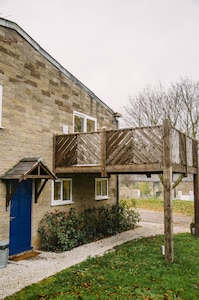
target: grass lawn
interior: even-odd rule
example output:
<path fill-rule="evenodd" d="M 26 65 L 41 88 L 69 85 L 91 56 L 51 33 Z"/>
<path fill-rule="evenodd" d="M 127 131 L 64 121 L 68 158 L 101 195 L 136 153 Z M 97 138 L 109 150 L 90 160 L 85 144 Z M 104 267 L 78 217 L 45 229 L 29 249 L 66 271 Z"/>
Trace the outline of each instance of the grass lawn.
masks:
<path fill-rule="evenodd" d="M 36 284 L 30 286 L 10 297 L 5 299 L 26 299 L 30 300 L 41 299 L 104 299 L 140 299 L 144 300 L 151 299 L 155 300 L 162 299 L 177 299 L 190 300 L 199 299 L 199 257 L 198 253 L 199 245 L 199 240 L 192 235 L 187 233 L 174 235 L 174 249 L 175 259 L 173 264 L 165 262 L 164 258 L 161 253 L 160 248 L 164 241 L 164 237 L 160 236 L 135 240 L 116 247 L 114 252 L 110 252 L 101 257 L 89 258 L 84 262 L 78 265 L 72 267 Z"/>
<path fill-rule="evenodd" d="M 164 200 L 162 199 L 148 199 L 145 198 L 141 199 L 123 199 L 122 202 L 125 202 L 128 207 L 138 208 L 142 208 L 147 210 L 162 211 L 163 213 L 164 209 Z M 174 200 L 172 201 L 173 209 L 173 213 L 178 213 L 186 215 L 193 216 L 194 212 L 194 202 L 192 201 Z"/>

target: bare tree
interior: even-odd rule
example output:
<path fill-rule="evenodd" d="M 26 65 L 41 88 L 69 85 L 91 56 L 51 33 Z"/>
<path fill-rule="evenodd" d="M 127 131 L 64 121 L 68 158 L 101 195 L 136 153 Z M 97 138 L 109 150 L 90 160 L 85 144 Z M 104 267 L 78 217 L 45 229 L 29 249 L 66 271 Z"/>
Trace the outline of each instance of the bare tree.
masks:
<path fill-rule="evenodd" d="M 136 127 L 139 126 L 145 126 L 156 125 L 161 121 L 160 118 L 164 117 L 159 115 L 159 107 L 161 102 L 161 107 L 164 102 L 165 102 L 165 98 L 166 96 L 161 84 L 159 82 L 158 85 L 154 87 L 148 86 L 140 92 L 138 94 L 135 98 L 129 97 L 129 101 L 127 105 L 127 106 L 124 107 L 124 113 L 123 118 L 124 116 L 125 125 L 130 126 Z"/>
<path fill-rule="evenodd" d="M 166 89 L 160 82 L 155 87 L 148 86 L 140 92 L 135 98 L 129 97 L 128 105 L 124 107 L 123 118 L 123 125 L 135 127 L 157 125 L 161 125 L 166 118 L 170 120 L 172 126 L 184 132 L 189 136 L 193 138 L 199 138 L 199 82 L 195 82 L 187 78 L 181 78 L 179 82 L 173 83 Z M 183 175 L 179 175 L 179 177 L 173 185 L 173 189 L 182 181 Z M 163 177 L 160 174 L 159 179 L 163 182 Z"/>
<path fill-rule="evenodd" d="M 170 98 L 176 99 L 180 108 L 179 111 L 178 121 L 176 125 L 179 129 L 185 132 L 191 137 L 195 138 L 199 137 L 199 131 L 198 133 L 199 125 L 199 82 L 194 82 L 188 79 L 183 79 L 178 83 L 176 85 L 172 84 L 169 92 Z"/>
<path fill-rule="evenodd" d="M 123 126 L 130 126 L 134 127 L 147 126 L 162 124 L 164 119 L 168 118 L 173 126 L 184 132 L 191 137 L 195 138 L 199 138 L 199 82 L 195 82 L 187 78 L 182 78 L 179 82 L 173 83 L 167 88 L 164 88 L 160 82 L 155 86 L 148 86 L 140 92 L 134 97 L 129 97 L 128 105 L 124 106 L 123 119 Z"/>

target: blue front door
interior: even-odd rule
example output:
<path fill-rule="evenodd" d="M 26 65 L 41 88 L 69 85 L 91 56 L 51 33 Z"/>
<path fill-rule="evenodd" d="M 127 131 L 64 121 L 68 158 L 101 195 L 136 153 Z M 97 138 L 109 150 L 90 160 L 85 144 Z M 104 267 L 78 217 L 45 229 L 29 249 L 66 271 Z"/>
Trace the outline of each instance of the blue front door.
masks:
<path fill-rule="evenodd" d="M 10 237 L 9 248 L 10 256 L 21 252 L 26 251 L 31 249 L 31 209 L 32 187 L 32 180 L 24 180 L 19 183 L 15 192 L 11 199 L 10 223 Z M 13 186 L 17 183 L 13 180 Z"/>

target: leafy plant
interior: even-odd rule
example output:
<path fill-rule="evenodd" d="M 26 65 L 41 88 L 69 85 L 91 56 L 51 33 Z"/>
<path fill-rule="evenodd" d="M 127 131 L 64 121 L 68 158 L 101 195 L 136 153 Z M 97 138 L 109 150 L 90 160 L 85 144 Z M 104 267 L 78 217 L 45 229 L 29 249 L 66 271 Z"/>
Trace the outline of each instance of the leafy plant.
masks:
<path fill-rule="evenodd" d="M 111 206 L 105 206 L 98 208 L 87 208 L 83 213 L 79 214 L 76 213 L 75 209 L 70 209 L 69 213 L 57 210 L 53 213 L 46 213 L 39 225 L 39 230 L 38 230 L 41 242 L 41 249 L 47 251 L 66 251 L 83 244 L 102 238 L 116 234 L 120 232 L 134 228 L 136 223 L 140 221 L 139 214 L 131 209 L 124 205 L 115 205 Z"/>
<path fill-rule="evenodd" d="M 81 218 L 76 214 L 75 209 L 71 208 L 68 214 L 66 212 L 57 210 L 53 213 L 46 213 L 44 217 L 40 222 L 38 232 L 40 237 L 42 250 L 49 251 L 64 251 L 69 250 L 75 247 L 84 243 L 85 239 L 84 232 L 79 230 L 81 223 Z"/>
<path fill-rule="evenodd" d="M 97 237 L 98 233 L 98 223 L 97 214 L 97 210 L 94 206 L 93 208 L 89 208 L 85 209 L 83 214 L 82 215 L 82 231 L 84 228 L 85 234 L 86 236 L 88 241 L 92 241 L 93 240 Z"/>

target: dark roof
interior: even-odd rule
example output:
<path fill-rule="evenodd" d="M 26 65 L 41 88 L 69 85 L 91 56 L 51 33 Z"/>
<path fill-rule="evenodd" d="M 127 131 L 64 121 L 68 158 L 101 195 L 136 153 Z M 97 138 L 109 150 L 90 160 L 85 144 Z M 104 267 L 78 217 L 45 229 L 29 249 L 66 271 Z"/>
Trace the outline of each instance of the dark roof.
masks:
<path fill-rule="evenodd" d="M 107 109 L 110 113 L 114 114 L 114 111 L 106 104 L 100 99 L 88 88 L 80 81 L 73 75 L 67 70 L 57 61 L 49 54 L 33 39 L 23 30 L 20 26 L 13 22 L 3 18 L 0 18 L 0 26 L 14 30 L 20 35 L 34 48 L 44 57 L 50 62 L 66 76 L 72 80 L 76 85 L 80 87 L 88 93 L 95 101 L 99 103 Z"/>
<path fill-rule="evenodd" d="M 55 180 L 56 178 L 55 174 L 44 164 L 42 159 L 40 156 L 39 158 L 35 157 L 36 158 L 25 158 L 21 160 L 12 168 L 8 171 L 7 170 L 6 174 L 1 177 L 2 180 L 17 179 L 20 181 L 29 178 L 52 179 Z"/>

